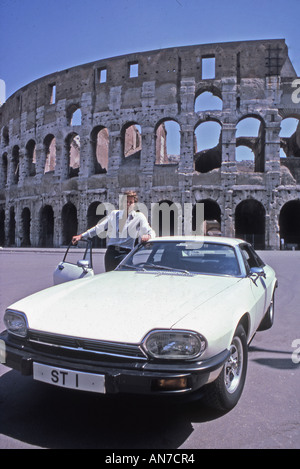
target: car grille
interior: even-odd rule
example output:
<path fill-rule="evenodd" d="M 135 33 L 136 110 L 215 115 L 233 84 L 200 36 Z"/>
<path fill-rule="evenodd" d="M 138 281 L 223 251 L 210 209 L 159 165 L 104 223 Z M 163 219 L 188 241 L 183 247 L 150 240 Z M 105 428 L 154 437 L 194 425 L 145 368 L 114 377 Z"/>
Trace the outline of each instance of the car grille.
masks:
<path fill-rule="evenodd" d="M 128 358 L 142 360 L 146 360 L 147 356 L 139 345 L 133 344 L 119 343 L 95 340 L 69 336 L 59 335 L 30 330 L 28 333 L 28 339 L 31 343 L 55 347 L 83 352 L 86 352 L 123 358 Z"/>

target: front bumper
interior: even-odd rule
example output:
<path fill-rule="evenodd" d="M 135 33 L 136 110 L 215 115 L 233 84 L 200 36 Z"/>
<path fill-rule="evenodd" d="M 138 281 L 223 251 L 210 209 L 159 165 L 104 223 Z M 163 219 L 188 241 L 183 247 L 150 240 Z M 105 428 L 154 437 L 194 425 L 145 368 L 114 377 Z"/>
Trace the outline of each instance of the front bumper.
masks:
<path fill-rule="evenodd" d="M 31 348 L 20 340 L 12 337 L 5 330 L 0 336 L 0 343 L 2 350 L 2 364 L 18 371 L 27 376 L 33 375 L 33 364 L 37 363 L 78 372 L 92 373 L 105 376 L 105 393 L 110 394 L 125 393 L 151 395 L 189 395 L 197 393 L 204 385 L 214 380 L 218 375 L 229 356 L 229 351 L 225 350 L 210 359 L 190 362 L 176 362 L 150 361 L 140 362 L 136 360 L 122 360 L 115 357 L 97 357 L 83 353 L 70 354 L 66 356 L 56 349 L 54 354 L 52 348 L 37 351 Z"/>

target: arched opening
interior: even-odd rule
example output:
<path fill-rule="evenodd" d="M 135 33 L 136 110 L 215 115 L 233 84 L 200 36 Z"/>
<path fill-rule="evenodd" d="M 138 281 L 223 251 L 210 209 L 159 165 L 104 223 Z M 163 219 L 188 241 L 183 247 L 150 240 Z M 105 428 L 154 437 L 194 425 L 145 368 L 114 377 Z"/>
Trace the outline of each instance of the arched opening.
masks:
<path fill-rule="evenodd" d="M 20 165 L 19 148 L 18 146 L 14 146 L 12 152 L 12 184 L 18 184 L 20 172 L 19 163 Z"/>
<path fill-rule="evenodd" d="M 243 172 L 255 172 L 255 160 L 254 147 L 254 143 L 250 141 L 246 138 L 238 138 L 236 146 L 236 159 L 238 171 Z"/>
<path fill-rule="evenodd" d="M 80 107 L 73 112 L 73 113 L 71 117 L 71 122 L 69 123 L 73 126 L 80 126 L 82 122 L 82 115 Z"/>
<path fill-rule="evenodd" d="M 87 219 L 87 229 L 89 229 L 96 225 L 102 218 L 106 216 L 107 211 L 104 212 L 104 215 L 97 215 L 97 210 L 101 202 L 95 202 L 91 203 L 89 207 L 88 206 Z M 106 246 L 106 238 L 101 238 L 97 236 L 93 237 L 95 238 L 92 238 L 93 247 L 98 248 L 105 248 Z"/>
<path fill-rule="evenodd" d="M 151 224 L 157 236 L 174 236 L 182 234 L 182 215 L 180 205 L 173 202 L 169 200 L 163 200 L 158 203 L 152 205 Z"/>
<path fill-rule="evenodd" d="M 281 246 L 286 249 L 300 249 L 300 200 L 294 200 L 286 203 L 282 208 L 280 212 L 279 219 Z"/>
<path fill-rule="evenodd" d="M 25 172 L 26 176 L 35 176 L 36 174 L 36 144 L 34 140 L 30 140 L 27 144 L 26 146 L 25 159 L 26 164 L 26 168 Z"/>
<path fill-rule="evenodd" d="M 293 157 L 300 157 L 300 122 L 298 118 L 293 117 L 289 117 L 281 120 L 281 129 L 279 134 L 280 140 L 280 158 Z"/>
<path fill-rule="evenodd" d="M 155 137 L 156 141 L 156 157 L 155 164 L 163 164 L 178 163 L 180 158 L 180 125 L 176 121 L 172 120 L 165 120 L 157 126 Z"/>
<path fill-rule="evenodd" d="M 106 173 L 108 168 L 109 143 L 109 133 L 107 128 L 101 126 L 97 126 L 92 130 L 91 135 L 91 140 L 92 152 L 94 164 L 94 174 Z"/>
<path fill-rule="evenodd" d="M 56 140 L 54 136 L 55 135 L 50 134 L 45 137 L 44 142 L 44 151 L 45 159 L 44 174 L 55 171 L 56 161 Z"/>
<path fill-rule="evenodd" d="M 9 246 L 15 246 L 16 241 L 15 240 L 16 221 L 15 220 L 15 212 L 14 207 L 12 207 L 10 208 L 9 217 L 9 223 L 8 242 Z"/>
<path fill-rule="evenodd" d="M 238 150 L 236 153 L 236 161 L 254 160 L 254 172 L 264 172 L 265 164 L 265 126 L 262 120 L 255 116 L 244 116 L 238 123 L 236 129 L 236 147 Z M 252 150 L 254 157 L 250 154 L 249 149 Z"/>
<path fill-rule="evenodd" d="M 201 112 L 211 110 L 222 110 L 223 106 L 223 103 L 221 98 L 212 92 L 208 91 L 204 91 L 197 96 L 195 102 L 195 112 Z"/>
<path fill-rule="evenodd" d="M 265 210 L 262 204 L 254 199 L 248 199 L 239 203 L 236 208 L 235 213 L 235 236 L 244 240 L 250 243 L 257 249 L 265 249 Z"/>
<path fill-rule="evenodd" d="M 9 145 L 9 131 L 7 126 L 6 125 L 3 129 L 2 135 L 3 139 L 3 143 L 5 146 Z"/>
<path fill-rule="evenodd" d="M 222 158 L 221 133 L 221 126 L 217 121 L 210 120 L 199 124 L 195 129 L 194 146 L 194 152 L 195 170 L 201 173 L 206 173 L 221 166 Z"/>
<path fill-rule="evenodd" d="M 21 245 L 22 247 L 26 247 L 31 246 L 30 235 L 30 228 L 31 216 L 30 211 L 28 207 L 27 207 L 22 210 L 21 219 L 21 225 L 22 229 L 21 236 Z"/>
<path fill-rule="evenodd" d="M 0 187 L 5 187 L 6 183 L 7 185 L 8 166 L 8 156 L 6 152 L 2 155 L 1 164 L 1 173 L 0 175 L 1 179 L 0 183 Z"/>
<path fill-rule="evenodd" d="M 198 202 L 204 205 L 204 230 L 206 235 L 220 235 L 221 231 L 221 210 L 217 202 L 210 199 L 205 199 Z M 192 212 L 192 228 L 194 232 L 196 229 L 196 205 L 194 205 Z M 196 234 L 201 234 L 200 232 Z"/>
<path fill-rule="evenodd" d="M 75 234 L 77 234 L 78 223 L 77 216 L 77 210 L 75 206 L 70 202 L 66 203 L 68 204 L 65 204 L 62 210 L 62 243 L 63 245 L 67 245 L 71 242 L 72 238 Z"/>
<path fill-rule="evenodd" d="M 4 209 L 0 209 L 0 245 L 2 248 L 5 244 L 5 211 Z"/>
<path fill-rule="evenodd" d="M 244 146 L 241 142 L 240 142 L 236 148 L 236 159 L 237 163 L 242 161 L 251 163 L 251 167 L 252 165 L 254 170 L 254 168 L 255 156 L 252 147 L 251 149 L 251 145 L 249 142 L 245 142 Z"/>
<path fill-rule="evenodd" d="M 81 124 L 82 117 L 81 110 L 79 104 L 72 104 L 68 107 L 67 112 L 67 119 L 68 125 L 73 126 L 80 126 Z"/>
<path fill-rule="evenodd" d="M 69 134 L 67 138 L 66 139 L 66 151 L 68 162 L 68 178 L 77 177 L 79 173 L 80 163 L 80 137 L 77 133 L 73 132 L 74 133 Z"/>
<path fill-rule="evenodd" d="M 41 209 L 40 216 L 40 234 L 39 245 L 42 247 L 53 247 L 54 227 L 54 216 L 53 209 L 50 205 L 46 205 Z"/>
<path fill-rule="evenodd" d="M 126 160 L 127 158 L 131 160 L 140 158 L 140 153 L 142 148 L 141 127 L 136 123 L 130 123 L 123 127 L 122 134 L 122 147 L 123 159 Z"/>

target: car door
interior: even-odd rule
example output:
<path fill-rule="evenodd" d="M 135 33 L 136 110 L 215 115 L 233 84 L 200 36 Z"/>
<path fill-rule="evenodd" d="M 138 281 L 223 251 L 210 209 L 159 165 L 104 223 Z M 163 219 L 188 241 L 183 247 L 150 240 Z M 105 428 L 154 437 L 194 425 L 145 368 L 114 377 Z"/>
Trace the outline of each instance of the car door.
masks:
<path fill-rule="evenodd" d="M 253 326 L 256 331 L 264 315 L 267 308 L 267 302 L 268 280 L 267 272 L 265 277 L 260 275 L 255 274 L 251 275 L 251 268 L 264 268 L 265 266 L 263 262 L 254 250 L 251 245 L 245 244 L 239 246 L 244 259 L 246 269 L 249 277 L 250 288 L 255 299 L 255 317 Z"/>
<path fill-rule="evenodd" d="M 77 279 L 90 277 L 94 275 L 92 263 L 92 244 L 90 240 L 86 241 L 82 240 L 74 247 L 71 242 L 65 253 L 63 260 L 58 265 L 55 270 L 53 274 L 53 281 L 54 285 L 56 285 L 73 280 Z"/>

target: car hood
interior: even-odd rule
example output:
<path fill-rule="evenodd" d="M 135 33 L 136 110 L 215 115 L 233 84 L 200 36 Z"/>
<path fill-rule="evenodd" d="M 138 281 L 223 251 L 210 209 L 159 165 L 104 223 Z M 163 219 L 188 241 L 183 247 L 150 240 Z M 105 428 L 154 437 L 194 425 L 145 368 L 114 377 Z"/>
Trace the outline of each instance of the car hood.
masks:
<path fill-rule="evenodd" d="M 9 308 L 25 312 L 28 320 L 28 325 L 30 329 L 71 336 L 128 343 L 139 343 L 150 330 L 162 328 L 171 328 L 184 317 L 202 305 L 201 314 L 206 314 L 205 303 L 212 298 L 239 282 L 239 278 L 220 276 L 188 275 L 148 272 L 115 271 L 104 274 L 100 274 L 89 279 L 80 279 L 49 288 L 17 302 Z"/>

